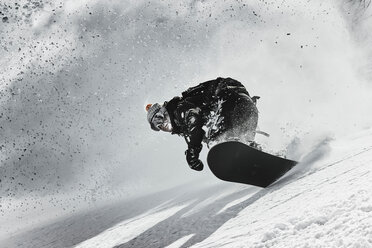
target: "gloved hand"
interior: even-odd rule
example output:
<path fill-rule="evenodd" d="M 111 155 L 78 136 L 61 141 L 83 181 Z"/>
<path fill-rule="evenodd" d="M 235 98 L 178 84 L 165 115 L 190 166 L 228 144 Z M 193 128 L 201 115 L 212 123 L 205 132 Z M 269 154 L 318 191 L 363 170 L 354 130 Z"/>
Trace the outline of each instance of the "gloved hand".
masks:
<path fill-rule="evenodd" d="M 187 162 L 190 168 L 198 171 L 204 170 L 203 169 L 204 166 L 201 160 L 199 158 L 199 154 L 202 148 L 202 146 L 194 148 L 189 148 L 189 149 L 185 151 L 186 157 Z"/>

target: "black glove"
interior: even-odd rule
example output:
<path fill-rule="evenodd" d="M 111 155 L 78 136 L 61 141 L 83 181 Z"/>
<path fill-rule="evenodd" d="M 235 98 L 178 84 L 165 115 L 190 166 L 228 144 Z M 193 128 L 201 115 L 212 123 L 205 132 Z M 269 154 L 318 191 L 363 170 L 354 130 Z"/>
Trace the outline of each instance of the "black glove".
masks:
<path fill-rule="evenodd" d="M 189 148 L 189 149 L 185 151 L 186 157 L 187 162 L 190 168 L 198 171 L 204 170 L 203 169 L 204 166 L 201 160 L 199 158 L 199 154 L 202 148 L 202 146 L 194 148 Z"/>

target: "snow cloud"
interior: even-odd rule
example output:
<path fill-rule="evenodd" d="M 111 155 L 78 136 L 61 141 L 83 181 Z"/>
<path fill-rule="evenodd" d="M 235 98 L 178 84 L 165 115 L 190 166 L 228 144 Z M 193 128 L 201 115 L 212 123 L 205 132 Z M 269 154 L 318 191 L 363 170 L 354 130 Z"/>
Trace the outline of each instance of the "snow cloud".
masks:
<path fill-rule="evenodd" d="M 259 138 L 259 142 L 274 150 L 283 149 L 296 138 L 302 145 L 301 150 L 305 151 L 330 136 L 336 137 L 370 125 L 371 121 L 367 111 L 371 108 L 370 61 L 371 49 L 368 45 L 371 37 L 365 34 L 371 23 L 370 19 L 356 17 L 365 15 L 366 10 L 360 12 L 359 5 L 342 5 L 333 1 L 287 1 L 269 3 L 262 1 L 157 1 L 33 1 L 23 0 L 16 4 L 11 1 L 0 2 L 1 75 L 0 124 L 1 130 L 0 201 L 8 202 L 2 210 L 4 215 L 14 208 L 30 209 L 30 205 L 12 205 L 12 198 L 50 196 L 54 207 L 67 207 L 84 202 L 127 196 L 150 190 L 157 190 L 198 178 L 211 178 L 207 173 L 197 175 L 187 168 L 183 153 L 186 147 L 182 139 L 174 136 L 152 132 L 148 126 L 143 108 L 145 103 L 169 100 L 190 86 L 220 76 L 231 77 L 241 81 L 252 95 L 259 95 L 260 129 L 271 134 L 271 139 Z M 57 200 L 62 194 L 64 201 Z"/>

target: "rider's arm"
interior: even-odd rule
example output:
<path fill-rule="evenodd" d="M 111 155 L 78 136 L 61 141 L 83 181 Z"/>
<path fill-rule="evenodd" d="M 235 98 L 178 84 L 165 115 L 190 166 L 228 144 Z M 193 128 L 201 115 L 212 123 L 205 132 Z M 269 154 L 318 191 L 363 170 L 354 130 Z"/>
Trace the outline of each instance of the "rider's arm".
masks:
<path fill-rule="evenodd" d="M 199 154 L 202 148 L 202 141 L 205 133 L 203 129 L 202 130 L 203 124 L 202 110 L 198 107 L 197 107 L 186 99 L 184 99 L 182 106 L 183 109 L 182 113 L 184 121 L 183 133 L 188 146 L 186 153 L 186 157 L 187 161 L 191 168 L 195 169 L 197 167 L 202 167 L 202 163 L 199 159 Z"/>

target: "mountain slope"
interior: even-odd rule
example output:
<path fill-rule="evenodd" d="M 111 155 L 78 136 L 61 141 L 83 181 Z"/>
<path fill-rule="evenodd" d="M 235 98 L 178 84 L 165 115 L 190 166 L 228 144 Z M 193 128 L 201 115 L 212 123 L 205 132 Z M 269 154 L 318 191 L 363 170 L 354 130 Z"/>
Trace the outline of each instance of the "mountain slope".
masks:
<path fill-rule="evenodd" d="M 370 133 L 366 132 L 360 137 L 331 142 L 331 152 L 326 159 L 317 162 L 318 167 L 303 173 L 308 175 L 295 179 L 283 180 L 270 188 L 256 193 L 264 195 L 254 203 L 242 210 L 236 218 L 230 220 L 206 240 L 194 246 L 197 247 L 262 247 L 372 247 L 372 200 L 370 192 L 372 185 L 372 145 Z"/>

